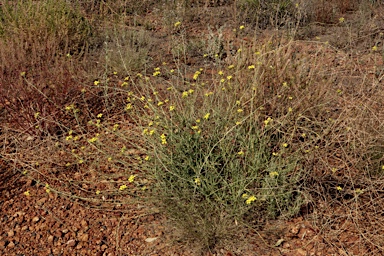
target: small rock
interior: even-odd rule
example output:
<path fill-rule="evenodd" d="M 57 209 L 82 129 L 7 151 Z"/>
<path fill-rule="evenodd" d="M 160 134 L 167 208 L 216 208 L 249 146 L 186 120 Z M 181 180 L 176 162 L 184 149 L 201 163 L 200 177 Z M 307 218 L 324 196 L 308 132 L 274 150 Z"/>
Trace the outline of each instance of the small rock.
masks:
<path fill-rule="evenodd" d="M 88 224 L 86 220 L 82 220 L 81 223 L 82 228 L 83 227 L 87 227 Z"/>
<path fill-rule="evenodd" d="M 8 245 L 7 247 L 11 249 L 15 247 L 15 244 L 11 241 Z"/>
<path fill-rule="evenodd" d="M 66 243 L 66 244 L 71 247 L 74 247 L 76 245 L 76 241 L 72 239 L 70 240 Z"/>
<path fill-rule="evenodd" d="M 47 199 L 48 198 L 44 197 L 40 199 L 36 202 L 38 206 L 42 206 L 47 200 Z"/>
<path fill-rule="evenodd" d="M 50 235 L 47 240 L 48 240 L 48 243 L 52 243 L 54 239 L 54 236 L 52 235 Z"/>
<path fill-rule="evenodd" d="M 21 211 L 16 212 L 13 216 L 14 218 L 15 216 L 15 218 L 19 216 L 23 216 L 25 213 Z"/>
<path fill-rule="evenodd" d="M 303 256 L 307 255 L 307 252 L 300 248 L 298 249 L 297 250 L 298 255 L 302 255 Z"/>
<path fill-rule="evenodd" d="M 284 242 L 283 245 L 284 250 L 285 249 L 289 249 L 291 246 L 288 242 Z"/>
<path fill-rule="evenodd" d="M 6 241 L 2 240 L 0 242 L 0 248 L 2 251 L 5 247 L 5 242 Z"/>
<path fill-rule="evenodd" d="M 52 251 L 54 255 L 59 255 L 60 253 L 60 248 L 53 248 L 53 250 Z"/>
<path fill-rule="evenodd" d="M 32 220 L 33 223 L 37 223 L 40 219 L 40 218 L 36 216 L 36 218 L 35 216 Z"/>
<path fill-rule="evenodd" d="M 299 233 L 300 229 L 298 227 L 295 227 L 291 228 L 290 232 L 294 235 L 297 235 Z"/>
<path fill-rule="evenodd" d="M 70 231 L 67 229 L 63 229 L 62 232 L 64 234 L 68 233 Z"/>
<path fill-rule="evenodd" d="M 80 241 L 87 242 L 89 239 L 89 235 L 88 234 L 84 234 L 80 236 Z"/>
<path fill-rule="evenodd" d="M 21 231 L 25 231 L 28 230 L 28 226 L 26 225 L 22 227 L 21 230 Z"/>
<path fill-rule="evenodd" d="M 7 234 L 8 236 L 9 237 L 13 237 L 15 233 L 13 232 L 15 231 L 11 230 L 10 231 L 9 230 Z"/>
<path fill-rule="evenodd" d="M 158 239 L 158 237 L 154 237 L 152 238 L 146 238 L 145 240 L 146 242 L 150 243 Z"/>

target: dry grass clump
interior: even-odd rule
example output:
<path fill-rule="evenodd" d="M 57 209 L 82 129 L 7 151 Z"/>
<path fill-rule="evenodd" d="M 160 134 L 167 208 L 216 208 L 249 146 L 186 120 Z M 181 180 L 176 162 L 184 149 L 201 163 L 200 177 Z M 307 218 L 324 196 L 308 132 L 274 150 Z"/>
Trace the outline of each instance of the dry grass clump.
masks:
<path fill-rule="evenodd" d="M 99 33 L 105 36 L 104 45 L 94 49 L 103 51 L 94 57 L 100 62 L 82 70 L 80 63 L 88 63 L 89 46 L 96 36 L 92 33 L 99 30 L 71 5 L 36 2 L 18 3 L 24 16 L 11 6 L 2 7 L 1 56 L 8 65 L 1 66 L 3 105 L 7 110 L 2 157 L 16 169 L 40 184 L 47 193 L 55 193 L 81 201 L 100 209 L 118 209 L 123 204 L 145 204 L 151 212 L 165 213 L 185 239 L 194 243 L 195 248 L 214 251 L 220 246 L 229 246 L 228 241 L 241 237 L 249 230 L 261 230 L 269 219 L 286 219 L 306 213 L 324 237 L 332 236 L 331 228 L 342 234 L 352 230 L 361 250 L 382 252 L 382 237 L 376 234 L 374 225 L 380 225 L 381 208 L 384 162 L 384 117 L 381 109 L 384 97 L 380 84 L 383 76 L 378 66 L 382 65 L 383 56 L 380 44 L 376 43 L 367 48 L 368 59 L 365 63 L 321 40 L 307 42 L 294 39 L 302 19 L 302 5 L 288 1 L 273 1 L 268 4 L 255 1 L 243 1 L 238 11 L 257 13 L 260 26 L 294 24 L 288 31 L 270 33 L 264 40 L 252 31 L 252 26 L 240 25 L 225 33 L 223 28 L 210 29 L 199 42 L 189 36 L 186 23 L 174 19 L 179 13 L 164 22 L 165 30 L 171 34 L 167 55 L 172 57 L 163 61 L 151 33 L 140 26 L 126 32 L 119 22 L 112 32 Z M 107 0 L 102 13 L 107 16 L 117 12 L 127 13 L 131 1 L 119 1 L 108 6 Z M 346 12 L 356 7 L 355 2 L 345 0 L 337 6 Z M 348 239 L 341 236 L 339 241 L 327 240 L 330 245 L 339 246 Z M 198 60 L 193 64 L 189 55 L 191 51 Z M 62 28 L 59 19 L 69 19 Z M 343 26 L 345 20 L 338 20 L 338 26 Z M 18 31 L 13 39 L 9 38 L 13 31 Z M 91 78 L 82 72 L 91 70 Z M 14 88 L 19 89 L 20 95 L 13 93 Z M 155 63 L 148 55 L 157 56 Z M 328 215 L 333 210 L 340 216 Z M 71 24 L 73 18 L 79 22 Z"/>

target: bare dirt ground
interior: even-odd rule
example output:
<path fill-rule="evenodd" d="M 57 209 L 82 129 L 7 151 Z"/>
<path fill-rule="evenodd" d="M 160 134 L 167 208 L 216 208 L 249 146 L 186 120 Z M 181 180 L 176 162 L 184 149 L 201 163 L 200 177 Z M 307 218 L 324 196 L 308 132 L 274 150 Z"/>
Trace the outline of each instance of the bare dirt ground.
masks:
<path fill-rule="evenodd" d="M 123 206 L 119 209 L 114 209 L 110 211 L 101 211 L 87 207 L 77 202 L 58 196 L 54 193 L 46 193 L 43 186 L 36 185 L 17 172 L 13 172 L 3 164 L 1 194 L 1 217 L 0 250 L 3 255 L 158 255 L 194 255 L 192 251 L 188 250 L 185 245 L 170 241 L 169 228 L 165 217 L 158 214 L 148 214 L 145 209 L 141 209 L 137 206 Z M 241 248 L 237 251 L 229 251 L 222 249 L 206 255 L 326 255 L 331 252 L 323 242 L 319 233 L 306 218 L 300 217 L 288 222 L 274 223 L 266 231 L 259 234 L 249 234 L 249 243 L 247 248 Z M 29 191 L 29 196 L 25 195 L 24 191 Z"/>

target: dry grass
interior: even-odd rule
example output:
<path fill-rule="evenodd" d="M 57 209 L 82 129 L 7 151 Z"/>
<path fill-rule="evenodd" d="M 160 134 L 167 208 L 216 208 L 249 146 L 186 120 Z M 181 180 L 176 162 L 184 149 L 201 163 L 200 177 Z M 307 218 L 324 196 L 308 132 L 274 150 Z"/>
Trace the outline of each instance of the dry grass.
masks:
<path fill-rule="evenodd" d="M 383 210 L 382 195 L 384 165 L 383 62 L 383 20 L 380 16 L 381 5 L 364 1 L 314 1 L 273 1 L 269 4 L 259 1 L 177 1 L 173 4 L 130 1 L 106 1 L 75 4 L 70 2 L 14 1 L 0 5 L 0 107 L 4 115 L 1 128 L 1 157 L 11 166 L 39 184 L 47 192 L 69 197 L 99 209 L 118 210 L 121 204 L 147 204 L 151 212 L 163 211 L 176 223 L 185 236 L 198 243 L 196 247 L 213 251 L 230 239 L 245 235 L 239 231 L 253 229 L 261 230 L 267 219 L 286 219 L 303 214 L 310 219 L 325 243 L 339 253 L 376 255 L 383 252 L 384 244 L 380 231 Z M 224 13 L 221 19 L 206 15 L 208 8 Z M 261 33 L 259 28 L 278 28 Z M 193 230 L 190 223 L 199 223 Z"/>

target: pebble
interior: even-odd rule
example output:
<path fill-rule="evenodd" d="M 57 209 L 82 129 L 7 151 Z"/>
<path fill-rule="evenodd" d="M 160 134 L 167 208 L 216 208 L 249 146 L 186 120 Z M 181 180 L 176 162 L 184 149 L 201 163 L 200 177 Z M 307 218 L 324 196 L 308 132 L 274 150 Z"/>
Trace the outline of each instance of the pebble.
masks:
<path fill-rule="evenodd" d="M 71 247 L 74 247 L 76 245 L 76 241 L 72 239 L 70 240 L 66 243 L 66 244 Z"/>
<path fill-rule="evenodd" d="M 5 242 L 6 241 L 2 240 L 0 242 L 0 248 L 2 251 L 5 247 Z"/>
<path fill-rule="evenodd" d="M 89 239 L 89 235 L 88 234 L 84 234 L 80 236 L 80 241 L 87 242 Z"/>
<path fill-rule="evenodd" d="M 40 219 L 40 218 L 36 216 L 36 218 L 35 216 L 32 220 L 33 223 L 37 223 Z"/>
<path fill-rule="evenodd" d="M 11 230 L 10 231 L 9 230 L 7 234 L 8 236 L 9 237 L 13 237 L 15 233 L 13 232 L 15 231 Z"/>
<path fill-rule="evenodd" d="M 47 240 L 48 240 L 48 243 L 52 243 L 54 239 L 54 236 L 52 235 L 50 235 Z"/>
<path fill-rule="evenodd" d="M 82 220 L 81 223 L 82 228 L 83 227 L 87 227 L 88 224 L 86 220 Z"/>
<path fill-rule="evenodd" d="M 15 247 L 15 244 L 11 241 L 8 245 L 7 247 L 11 249 Z"/>

